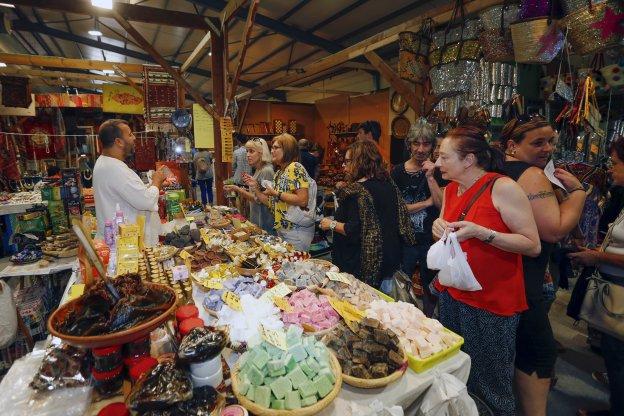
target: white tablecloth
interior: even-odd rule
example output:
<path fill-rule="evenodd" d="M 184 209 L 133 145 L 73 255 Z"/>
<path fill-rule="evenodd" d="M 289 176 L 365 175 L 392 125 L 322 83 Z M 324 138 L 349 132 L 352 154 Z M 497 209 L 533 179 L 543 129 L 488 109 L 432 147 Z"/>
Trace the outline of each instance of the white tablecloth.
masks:
<path fill-rule="evenodd" d="M 0 272 L 0 278 L 20 276 L 48 275 L 67 270 L 70 270 L 77 266 L 77 261 L 76 257 L 71 257 L 67 258 L 63 258 L 56 260 L 49 265 L 44 267 L 40 267 L 38 262 L 24 265 L 14 265 L 12 264 L 8 266 Z"/>
<path fill-rule="evenodd" d="M 0 216 L 5 215 L 23 213 L 34 206 L 34 205 L 38 205 L 42 204 L 47 205 L 47 201 L 42 201 L 35 203 L 29 203 L 7 204 L 0 204 Z"/>

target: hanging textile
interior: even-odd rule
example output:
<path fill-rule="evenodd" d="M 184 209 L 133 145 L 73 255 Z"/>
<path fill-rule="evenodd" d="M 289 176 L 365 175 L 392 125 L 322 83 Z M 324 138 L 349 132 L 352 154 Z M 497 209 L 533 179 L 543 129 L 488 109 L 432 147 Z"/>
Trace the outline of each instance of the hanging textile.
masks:
<path fill-rule="evenodd" d="M 135 142 L 135 168 L 139 171 L 147 171 L 151 169 L 155 169 L 155 164 L 157 159 L 156 150 L 156 138 L 152 136 L 139 135 Z"/>
<path fill-rule="evenodd" d="M 30 78 L 7 76 L 0 76 L 0 82 L 2 85 L 2 103 L 4 106 L 11 107 L 28 108 L 32 101 L 30 82 Z"/>
<path fill-rule="evenodd" d="M 178 86 L 174 79 L 160 67 L 146 65 L 144 68 L 144 79 L 143 86 L 144 90 L 145 112 L 145 120 L 146 124 L 167 124 L 171 122 L 171 114 L 178 108 Z"/>

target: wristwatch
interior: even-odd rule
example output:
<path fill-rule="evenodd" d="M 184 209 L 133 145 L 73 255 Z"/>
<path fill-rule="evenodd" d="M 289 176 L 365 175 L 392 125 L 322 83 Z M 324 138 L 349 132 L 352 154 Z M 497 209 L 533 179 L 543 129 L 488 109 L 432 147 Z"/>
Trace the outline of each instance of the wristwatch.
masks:
<path fill-rule="evenodd" d="M 490 244 L 495 238 L 497 234 L 497 232 L 493 230 L 490 230 L 490 235 L 485 240 L 481 240 L 485 243 Z"/>
<path fill-rule="evenodd" d="M 329 228 L 333 233 L 337 225 L 337 221 L 333 220 L 330 223 Z"/>

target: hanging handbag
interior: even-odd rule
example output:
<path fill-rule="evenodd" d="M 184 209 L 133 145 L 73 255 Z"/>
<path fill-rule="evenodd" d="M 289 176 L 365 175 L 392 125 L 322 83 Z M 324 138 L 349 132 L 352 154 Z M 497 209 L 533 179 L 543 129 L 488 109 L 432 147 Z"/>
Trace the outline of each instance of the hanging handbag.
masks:
<path fill-rule="evenodd" d="M 599 3 L 593 0 L 586 0 L 585 6 L 568 14 L 559 21 L 560 28 L 568 27 L 570 31 L 569 36 L 569 41 L 572 46 L 573 51 L 577 54 L 584 55 L 598 52 L 616 44 L 622 38 L 616 29 L 609 36 L 603 37 L 603 31 L 594 25 L 604 20 L 607 9 L 611 10 L 616 14 L 624 13 L 624 6 L 620 0 L 609 0 L 605 2 Z"/>
<path fill-rule="evenodd" d="M 480 13 L 480 20 L 483 27 L 479 37 L 483 50 L 484 59 L 489 62 L 506 62 L 514 60 L 513 43 L 512 43 L 510 27 L 511 22 L 516 20 L 518 9 L 517 5 L 508 4 L 510 0 L 505 0 L 504 5 L 493 6 Z"/>
<path fill-rule="evenodd" d="M 433 20 L 429 18 L 424 20 L 419 31 L 413 32 L 408 31 L 399 33 L 399 53 L 398 72 L 400 77 L 405 80 L 420 84 L 426 81 L 428 74 L 429 67 L 428 62 L 428 52 L 430 48 L 433 24 Z"/>
<path fill-rule="evenodd" d="M 612 88 L 624 86 L 624 59 L 619 63 L 617 63 L 605 66 L 600 69 L 601 74 L 603 75 L 606 82 Z"/>
<path fill-rule="evenodd" d="M 479 61 L 481 54 L 481 47 L 478 40 L 479 24 L 478 20 L 465 18 L 465 12 L 462 0 L 457 0 L 450 20 L 445 30 L 434 33 L 429 57 L 430 69 L 429 74 L 435 96 L 441 98 L 451 97 L 468 92 L 480 66 Z M 457 21 L 461 22 L 459 27 L 451 28 Z"/>
<path fill-rule="evenodd" d="M 597 271 L 588 279 L 588 285 L 579 317 L 593 327 L 618 339 L 624 341 L 624 286 L 603 279 Z M 603 252 L 610 243 L 614 228 L 624 220 L 624 212 L 623 210 L 610 227 L 600 249 Z"/>
<path fill-rule="evenodd" d="M 550 5 L 550 14 L 545 13 L 538 17 L 528 18 L 512 23 L 510 26 L 514 51 L 514 55 L 516 63 L 543 64 L 550 63 L 559 52 L 563 46 L 564 42 L 564 36 L 557 26 L 554 19 L 554 4 Z"/>

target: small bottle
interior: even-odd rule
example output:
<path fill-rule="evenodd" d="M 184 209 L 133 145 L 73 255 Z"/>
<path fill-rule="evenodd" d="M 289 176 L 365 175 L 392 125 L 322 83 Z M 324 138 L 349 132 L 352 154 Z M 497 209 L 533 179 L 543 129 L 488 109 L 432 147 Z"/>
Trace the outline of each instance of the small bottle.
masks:
<path fill-rule="evenodd" d="M 113 247 L 114 243 L 114 234 L 115 234 L 113 226 L 113 222 L 110 220 L 106 220 L 105 223 L 105 229 L 104 234 L 105 242 L 108 247 Z"/>
<path fill-rule="evenodd" d="M 116 205 L 115 224 L 116 232 L 118 232 L 118 226 L 124 223 L 124 214 L 122 210 L 120 208 L 119 204 L 116 204 Z"/>

